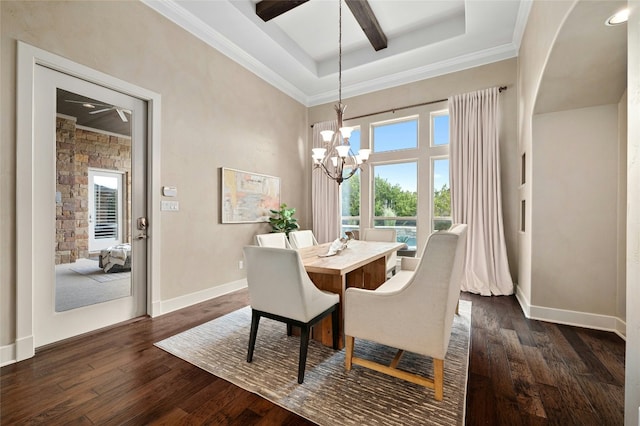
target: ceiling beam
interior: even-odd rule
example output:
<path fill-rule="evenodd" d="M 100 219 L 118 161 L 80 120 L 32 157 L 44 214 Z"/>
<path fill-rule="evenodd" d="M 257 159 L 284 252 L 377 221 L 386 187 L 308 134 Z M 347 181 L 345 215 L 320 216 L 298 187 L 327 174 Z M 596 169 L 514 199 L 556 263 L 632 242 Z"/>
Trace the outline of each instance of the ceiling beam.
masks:
<path fill-rule="evenodd" d="M 346 3 L 367 37 L 375 50 L 378 51 L 387 47 L 387 39 L 380 26 L 377 19 L 372 10 L 367 0 L 345 0 Z"/>
<path fill-rule="evenodd" d="M 308 1 L 309 0 L 263 0 L 256 3 L 256 13 L 262 20 L 266 22 Z"/>

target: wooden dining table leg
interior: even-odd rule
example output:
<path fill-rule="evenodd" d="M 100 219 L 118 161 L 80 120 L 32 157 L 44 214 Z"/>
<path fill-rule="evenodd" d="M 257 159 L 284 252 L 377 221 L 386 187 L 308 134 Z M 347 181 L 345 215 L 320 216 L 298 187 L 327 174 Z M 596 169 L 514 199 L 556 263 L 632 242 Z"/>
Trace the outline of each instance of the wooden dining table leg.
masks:
<path fill-rule="evenodd" d="M 338 316 L 339 331 L 338 348 L 341 349 L 344 347 L 343 324 L 343 299 L 346 280 L 346 276 L 314 273 L 310 272 L 308 275 L 317 287 L 322 290 L 340 295 L 339 311 Z M 333 330 L 331 317 L 326 317 L 314 326 L 312 337 L 315 340 L 319 341 L 326 346 L 333 347 Z"/>
<path fill-rule="evenodd" d="M 377 289 L 381 285 L 386 281 L 386 258 L 382 257 L 367 264 L 362 267 L 363 279 L 363 284 L 362 288 L 373 290 Z"/>

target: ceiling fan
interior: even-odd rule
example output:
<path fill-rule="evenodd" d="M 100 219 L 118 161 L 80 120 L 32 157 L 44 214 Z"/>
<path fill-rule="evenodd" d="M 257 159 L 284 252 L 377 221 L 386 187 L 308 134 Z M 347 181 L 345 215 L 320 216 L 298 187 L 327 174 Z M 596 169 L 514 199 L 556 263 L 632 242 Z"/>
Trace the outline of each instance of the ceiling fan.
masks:
<path fill-rule="evenodd" d="M 105 107 L 94 111 L 90 111 L 89 114 L 97 114 L 109 111 L 115 110 L 123 122 L 128 122 L 128 119 L 125 113 L 131 115 L 131 111 L 127 109 L 121 108 L 113 105 L 96 103 L 84 101 L 69 100 L 65 100 L 65 102 L 76 103 L 81 104 L 86 108 L 90 109 L 94 109 L 98 107 Z"/>

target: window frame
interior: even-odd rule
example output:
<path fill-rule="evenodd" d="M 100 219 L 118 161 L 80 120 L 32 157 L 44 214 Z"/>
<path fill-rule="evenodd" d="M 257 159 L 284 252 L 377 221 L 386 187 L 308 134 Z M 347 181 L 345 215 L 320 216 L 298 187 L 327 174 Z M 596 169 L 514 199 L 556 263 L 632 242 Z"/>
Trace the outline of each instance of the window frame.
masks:
<path fill-rule="evenodd" d="M 433 217 L 433 205 L 432 158 L 438 158 L 449 157 L 449 144 L 443 145 L 433 145 L 433 133 L 432 129 L 433 117 L 438 115 L 449 114 L 447 100 L 442 102 L 405 109 L 401 112 L 389 112 L 363 117 L 353 120 L 345 120 L 345 126 L 360 127 L 360 148 L 372 148 L 373 144 L 372 136 L 373 132 L 372 125 L 388 122 L 401 121 L 418 117 L 418 139 L 416 148 L 390 151 L 376 152 L 372 151 L 368 160 L 362 170 L 358 172 L 360 181 L 360 230 L 374 227 L 374 179 L 373 166 L 386 164 L 417 161 L 417 190 L 418 194 L 416 224 L 416 252 L 420 253 L 432 231 Z"/>

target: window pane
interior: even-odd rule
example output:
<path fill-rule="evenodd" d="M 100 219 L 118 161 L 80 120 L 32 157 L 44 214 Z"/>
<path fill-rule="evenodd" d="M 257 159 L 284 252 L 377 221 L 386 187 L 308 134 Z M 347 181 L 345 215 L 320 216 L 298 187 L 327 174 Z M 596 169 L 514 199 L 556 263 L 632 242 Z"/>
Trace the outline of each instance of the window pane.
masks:
<path fill-rule="evenodd" d="M 433 141 L 433 146 L 441 145 L 445 145 L 449 144 L 449 114 L 444 114 L 442 115 L 432 115 Z"/>
<path fill-rule="evenodd" d="M 360 148 L 360 127 L 353 127 L 353 130 L 349 139 L 349 143 L 351 152 L 355 155 L 359 154 Z M 348 178 L 353 168 L 346 166 L 343 170 L 343 177 Z M 349 179 L 355 179 L 356 177 L 355 175 Z"/>
<path fill-rule="evenodd" d="M 373 152 L 381 152 L 417 148 L 418 130 L 418 122 L 416 118 L 411 120 L 377 125 L 372 125 L 373 141 Z"/>
<path fill-rule="evenodd" d="M 417 188 L 417 162 L 412 162 L 374 166 L 374 174 L 375 178 L 374 189 L 374 227 L 380 227 L 396 229 L 399 242 L 405 242 L 411 249 L 415 249 L 416 245 Z"/>
<path fill-rule="evenodd" d="M 95 178 L 94 183 L 95 209 L 95 238 L 98 239 L 111 238 L 109 239 L 117 238 L 118 234 L 118 182 L 117 178 L 113 178 L 101 176 Z"/>
<path fill-rule="evenodd" d="M 392 221 L 393 225 L 388 225 L 391 221 L 387 219 L 384 220 L 380 219 L 376 219 L 373 226 L 376 228 L 392 228 L 396 230 L 397 236 L 397 241 L 407 244 L 409 250 L 415 250 L 417 246 L 416 235 L 416 219 L 396 219 Z"/>
<path fill-rule="evenodd" d="M 449 158 L 443 159 L 434 159 L 433 164 L 433 230 L 438 230 L 449 229 L 452 223 L 451 214 L 451 203 L 449 177 Z"/>
<path fill-rule="evenodd" d="M 345 181 L 340 185 L 341 193 L 341 205 L 342 210 L 341 219 L 341 235 L 343 235 L 347 232 L 357 230 L 359 229 L 360 221 L 360 173 L 357 174 Z"/>
<path fill-rule="evenodd" d="M 358 154 L 359 151 L 361 147 L 360 138 L 361 133 L 359 127 L 354 127 L 350 137 L 349 139 L 349 143 L 354 154 Z"/>

